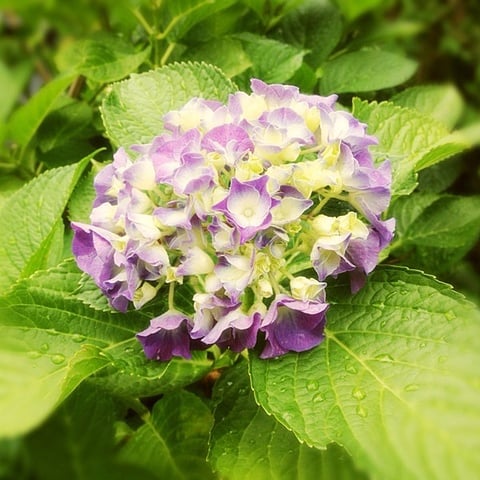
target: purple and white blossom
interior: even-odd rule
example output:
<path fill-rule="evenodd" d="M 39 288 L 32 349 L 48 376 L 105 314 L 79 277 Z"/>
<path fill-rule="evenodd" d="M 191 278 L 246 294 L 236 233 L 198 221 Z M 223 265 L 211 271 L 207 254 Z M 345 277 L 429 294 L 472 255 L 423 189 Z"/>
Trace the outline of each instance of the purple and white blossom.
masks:
<path fill-rule="evenodd" d="M 92 278 L 115 309 L 125 312 L 131 304 L 137 310 L 158 295 L 168 297 L 168 306 L 137 336 L 148 358 L 166 361 L 174 357 L 191 358 L 191 350 L 215 346 L 237 352 L 258 346 L 263 359 L 308 350 L 323 341 L 328 305 L 325 292 L 327 279 L 348 272 L 353 293 L 363 286 L 366 276 L 374 269 L 393 236 L 395 220 L 383 218 L 391 198 L 391 167 L 387 160 L 376 167 L 369 148 L 378 141 L 366 132 L 366 126 L 346 111 L 335 109 L 336 96 L 304 95 L 294 86 L 270 85 L 253 78 L 250 93 L 238 92 L 230 95 L 226 103 L 193 97 L 186 105 L 163 116 L 164 132 L 147 144 L 118 149 L 112 163 L 99 172 L 94 181 L 96 195 L 89 223 L 73 223 L 74 238 L 72 247 L 78 266 Z M 190 306 L 178 305 L 179 298 L 190 298 Z M 298 275 L 311 268 L 313 277 Z"/>
<path fill-rule="evenodd" d="M 278 294 L 271 304 L 260 326 L 260 330 L 265 332 L 266 342 L 265 348 L 260 355 L 261 358 L 277 357 L 291 351 L 299 352 L 311 349 L 321 343 L 324 337 L 324 328 L 326 320 L 325 314 L 328 308 L 328 304 L 320 299 L 315 301 L 306 301 L 295 299 L 284 294 Z"/>

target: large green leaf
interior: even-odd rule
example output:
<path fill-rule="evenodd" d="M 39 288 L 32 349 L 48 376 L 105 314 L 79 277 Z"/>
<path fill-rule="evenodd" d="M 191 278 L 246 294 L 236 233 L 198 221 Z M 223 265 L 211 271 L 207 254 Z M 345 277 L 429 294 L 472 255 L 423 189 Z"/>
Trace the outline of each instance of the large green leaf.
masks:
<path fill-rule="evenodd" d="M 91 307 L 84 296 L 77 296 L 82 276 L 73 261 L 69 260 L 57 268 L 37 274 L 20 282 L 6 295 L 0 298 L 0 364 L 0 410 L 8 415 L 0 423 L 0 436 L 22 433 L 36 426 L 62 402 L 83 379 L 103 368 L 102 376 L 97 379 L 99 383 L 125 396 L 152 395 L 191 383 L 206 373 L 211 365 L 204 352 L 199 352 L 192 361 L 176 360 L 162 363 L 147 361 L 134 334 L 145 328 L 152 315 L 148 310 L 123 314 Z"/>
<path fill-rule="evenodd" d="M 391 101 L 396 104 L 403 107 L 414 108 L 424 113 L 429 115 L 445 124 L 449 128 L 453 128 L 460 118 L 464 108 L 464 102 L 459 92 L 455 86 L 447 84 L 448 85 L 422 85 L 409 88 L 392 97 Z"/>
<path fill-rule="evenodd" d="M 8 116 L 18 99 L 28 79 L 31 70 L 31 66 L 29 62 L 22 63 L 14 68 L 9 68 L 2 62 L 0 62 L 0 121 L 4 121 Z"/>
<path fill-rule="evenodd" d="M 282 83 L 288 81 L 302 65 L 303 58 L 307 51 L 275 40 L 251 33 L 243 33 L 234 36 L 241 41 L 245 51 L 252 63 L 252 67 L 247 72 L 249 76 L 259 78 L 268 83 Z"/>
<path fill-rule="evenodd" d="M 7 125 L 6 138 L 15 145 L 25 148 L 29 144 L 38 128 L 44 119 L 54 106 L 56 102 L 73 79 L 74 74 L 66 74 L 57 77 L 53 80 L 46 84 L 26 103 L 15 111 Z"/>
<path fill-rule="evenodd" d="M 197 396 L 185 391 L 180 391 L 166 395 L 154 405 L 152 413 L 143 417 L 144 423 L 131 437 L 120 452 L 120 459 L 146 468 L 159 479 L 184 480 L 206 480 L 214 478 L 211 470 L 206 461 L 208 436 L 213 422 L 212 416 L 207 406 Z"/>
<path fill-rule="evenodd" d="M 162 116 L 169 111 L 180 107 L 193 97 L 197 96 L 209 99 L 226 100 L 229 94 L 235 90 L 233 83 L 225 77 L 223 73 L 215 67 L 200 63 L 179 63 L 166 66 L 156 70 L 140 74 L 133 74 L 130 79 L 114 84 L 104 100 L 102 107 L 102 115 L 107 134 L 114 144 L 125 146 L 149 142 L 162 132 L 163 126 Z"/>
<path fill-rule="evenodd" d="M 339 445 L 330 444 L 327 450 L 317 450 L 300 443 L 293 434 L 255 403 L 254 397 L 250 384 L 246 363 L 242 362 L 225 372 L 215 386 L 214 394 L 215 408 L 215 424 L 211 432 L 209 460 L 217 471 L 224 477 L 233 480 L 360 480 L 365 478 L 353 465 L 351 459 Z"/>
<path fill-rule="evenodd" d="M 235 3 L 235 0 L 177 0 L 165 2 L 162 6 L 161 13 L 162 30 L 161 36 L 166 38 L 173 43 L 177 42 L 196 24 L 218 12 L 227 8 Z"/>
<path fill-rule="evenodd" d="M 382 50 L 360 50 L 343 54 L 332 59 L 323 65 L 324 73 L 320 81 L 320 89 L 323 94 L 372 91 L 396 86 L 406 81 L 415 73 L 417 66 L 416 62 L 400 55 Z"/>
<path fill-rule="evenodd" d="M 368 125 L 368 132 L 376 136 L 380 143 L 370 149 L 377 161 L 388 158 L 392 165 L 393 176 L 392 191 L 394 195 L 403 195 L 411 193 L 416 186 L 416 172 L 444 160 L 454 154 L 465 150 L 468 146 L 464 141 L 452 136 L 444 125 L 435 119 L 414 109 L 398 106 L 388 102 L 379 103 L 362 101 L 354 98 L 353 105 L 353 113 L 360 120 Z"/>
<path fill-rule="evenodd" d="M 480 232 L 480 196 L 464 197 L 449 195 L 445 195 L 426 207 L 424 211 L 409 225 L 403 236 L 405 241 L 419 245 L 454 249 L 467 247 L 471 247 L 476 240 Z"/>
<path fill-rule="evenodd" d="M 352 21 L 363 14 L 376 8 L 380 6 L 383 0 L 336 0 L 336 2 L 348 20 Z"/>
<path fill-rule="evenodd" d="M 58 233 L 63 227 L 61 220 L 67 201 L 90 158 L 88 157 L 77 164 L 47 171 L 17 191 L 5 201 L 0 211 L 0 265 L 2 272 L 0 279 L 0 291 L 9 287 L 16 279 L 29 275 L 37 269 L 50 266 L 48 260 L 58 258 L 54 251 L 63 251 L 63 239 L 60 243 Z"/>
<path fill-rule="evenodd" d="M 100 83 L 106 83 L 120 80 L 136 70 L 148 57 L 150 51 L 149 47 L 139 52 L 131 43 L 120 37 L 107 34 L 102 32 L 96 34 L 90 38 L 81 40 L 72 44 L 70 44 L 57 55 L 56 62 L 61 71 L 75 72 L 77 74 L 81 74 L 93 81 Z"/>
<path fill-rule="evenodd" d="M 285 39 L 289 43 L 310 50 L 304 59 L 312 66 L 317 67 L 326 59 L 340 41 L 342 33 L 342 21 L 340 13 L 337 7 L 332 4 L 329 0 L 309 0 L 303 2 L 298 8 L 292 11 L 284 18 L 279 26 L 278 35 Z"/>
<path fill-rule="evenodd" d="M 390 213 L 397 218 L 397 246 L 401 248 L 398 255 L 405 258 L 409 263 L 418 267 L 425 266 L 436 272 L 445 272 L 451 270 L 457 263 L 473 246 L 479 238 L 480 232 L 480 196 L 465 197 L 446 195 L 441 196 L 433 194 L 412 194 L 395 202 Z"/>
<path fill-rule="evenodd" d="M 187 60 L 199 60 L 219 67 L 225 74 L 229 78 L 240 74 L 250 67 L 252 63 L 245 51 L 240 40 L 228 37 L 223 37 L 219 38 L 215 38 L 207 42 L 200 43 L 194 47 L 187 50 L 184 58 Z"/>
<path fill-rule="evenodd" d="M 372 274 L 366 286 L 353 297 L 348 286 L 340 284 L 329 289 L 328 295 L 332 304 L 328 316 L 325 341 L 317 348 L 301 354 L 290 354 L 276 360 L 264 361 L 255 356 L 251 358 L 251 375 L 256 397 L 262 406 L 302 440 L 313 446 L 323 447 L 333 440 L 344 445 L 356 462 L 379 479 L 435 479 L 474 478 L 480 470 L 480 459 L 477 453 L 480 447 L 480 387 L 478 366 L 480 362 L 480 312 L 448 286 L 418 272 L 397 268 L 381 268 Z"/>
<path fill-rule="evenodd" d="M 86 383 L 81 386 L 58 410 L 45 424 L 27 437 L 26 442 L 31 461 L 31 465 L 35 478 L 43 480 L 63 480 L 67 478 L 73 480 L 118 480 L 127 478 L 133 480 L 139 479 L 148 480 L 156 478 L 147 471 L 117 460 L 115 440 L 115 424 L 118 407 L 112 398 L 102 390 Z"/>

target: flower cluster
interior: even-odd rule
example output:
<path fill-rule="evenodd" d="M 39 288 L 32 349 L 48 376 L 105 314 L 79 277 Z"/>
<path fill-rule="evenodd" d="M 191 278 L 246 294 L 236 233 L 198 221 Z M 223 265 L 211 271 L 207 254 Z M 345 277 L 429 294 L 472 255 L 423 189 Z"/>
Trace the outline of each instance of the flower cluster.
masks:
<path fill-rule="evenodd" d="M 164 132 L 147 145 L 138 145 L 116 151 L 113 163 L 103 169 L 95 179 L 96 196 L 90 224 L 73 223 L 74 234 L 73 249 L 79 267 L 93 277 L 114 308 L 124 312 L 131 302 L 137 309 L 156 296 L 161 287 L 168 289 L 168 308 L 137 335 L 148 358 L 167 360 L 174 356 L 190 357 L 191 350 L 215 345 L 238 352 L 255 346 L 259 332 L 264 336 L 263 358 L 275 357 L 290 351 L 305 351 L 322 342 L 328 304 L 325 297 L 325 278 L 345 272 L 350 272 L 352 291 L 358 290 L 377 263 L 380 252 L 392 239 L 393 220 L 382 220 L 381 216 L 390 201 L 390 167 L 387 161 L 376 168 L 368 148 L 377 142 L 350 113 L 335 109 L 336 96 L 303 95 L 294 86 L 268 85 L 256 79 L 251 81 L 252 94 L 238 92 L 230 96 L 226 104 L 194 98 L 183 107 L 164 116 Z M 175 303 L 175 288 L 187 282 L 194 291 L 191 315 Z M 316 272 L 304 277 L 306 271 Z"/>

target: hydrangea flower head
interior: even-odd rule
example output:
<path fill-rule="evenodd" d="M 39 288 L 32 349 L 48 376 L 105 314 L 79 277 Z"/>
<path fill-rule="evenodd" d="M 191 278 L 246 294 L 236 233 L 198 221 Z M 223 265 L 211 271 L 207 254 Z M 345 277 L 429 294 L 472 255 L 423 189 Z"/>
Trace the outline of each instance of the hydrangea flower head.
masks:
<path fill-rule="evenodd" d="M 137 335 L 148 358 L 166 360 L 176 356 L 190 358 L 192 349 L 207 348 L 212 345 L 238 352 L 260 345 L 262 358 L 276 357 L 290 351 L 299 352 L 313 348 L 323 340 L 328 306 L 325 290 L 327 279 L 348 271 L 353 292 L 361 288 L 367 274 L 375 268 L 380 253 L 393 238 L 394 221 L 381 218 L 390 200 L 391 171 L 388 162 L 375 166 L 368 148 L 377 140 L 366 133 L 366 126 L 346 112 L 335 109 L 336 96 L 304 95 L 294 86 L 270 85 L 255 79 L 251 81 L 252 94 L 240 92 L 230 95 L 226 103 L 194 98 L 183 107 L 164 116 L 164 131 L 149 144 L 117 150 L 113 163 L 103 169 L 95 179 L 96 197 L 89 224 L 73 223 L 73 252 L 80 268 L 92 277 L 114 308 L 124 312 L 131 305 L 137 309 L 168 288 L 168 303 L 146 329 Z M 188 309 L 176 304 L 174 291 L 187 283 L 194 292 Z M 297 267 L 309 265 L 316 276 L 304 277 Z"/>

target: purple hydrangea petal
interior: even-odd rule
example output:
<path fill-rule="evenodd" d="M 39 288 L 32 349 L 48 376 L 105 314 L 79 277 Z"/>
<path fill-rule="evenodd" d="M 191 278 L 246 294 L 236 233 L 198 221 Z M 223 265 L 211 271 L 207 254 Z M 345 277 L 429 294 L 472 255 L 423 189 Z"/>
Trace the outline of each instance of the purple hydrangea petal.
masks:
<path fill-rule="evenodd" d="M 229 312 L 238 308 L 239 304 L 233 300 L 227 297 L 220 297 L 216 295 L 207 293 L 198 293 L 193 296 L 195 312 L 193 319 L 194 324 L 192 330 L 191 335 L 193 339 L 201 339 L 207 335 L 214 326 L 216 322 L 225 316 Z"/>
<path fill-rule="evenodd" d="M 214 209 L 224 213 L 226 217 L 238 230 L 240 234 L 240 243 L 244 243 L 254 237 L 256 233 L 269 227 L 272 219 L 271 208 L 279 203 L 279 201 L 271 197 L 267 190 L 268 176 L 263 176 L 256 179 L 242 183 L 235 178 L 232 179 L 229 193 L 225 199 L 213 206 Z"/>
<path fill-rule="evenodd" d="M 239 126 L 232 124 L 226 124 L 214 128 L 205 134 L 200 145 L 208 152 L 217 152 L 224 155 L 227 165 L 233 165 L 248 153 L 254 151 L 254 145 L 247 132 Z"/>
<path fill-rule="evenodd" d="M 262 358 L 270 358 L 279 356 L 291 351 L 299 352 L 311 349 L 321 343 L 324 337 L 324 330 L 326 319 L 325 315 L 329 305 L 321 301 L 304 301 L 295 299 L 283 294 L 278 294 L 270 306 L 260 326 L 260 331 L 265 332 L 266 345 L 260 356 Z"/>
<path fill-rule="evenodd" d="M 224 255 L 219 255 L 217 264 L 215 267 L 215 273 L 220 283 L 229 297 L 236 301 L 244 291 L 249 284 L 252 278 L 254 272 L 253 268 L 254 262 L 254 255 L 247 256 L 238 254 L 226 254 Z"/>
<path fill-rule="evenodd" d="M 191 339 L 190 335 L 191 329 L 191 322 L 188 316 L 178 311 L 170 310 L 169 311 L 155 318 L 150 321 L 150 326 L 136 336 L 142 345 L 147 358 L 152 359 L 167 361 L 175 356 L 182 357 L 187 359 L 191 359 Z"/>
<path fill-rule="evenodd" d="M 260 313 L 256 312 L 249 315 L 238 309 L 229 312 L 221 318 L 216 323 L 206 336 L 201 341 L 209 345 L 216 344 L 223 349 L 229 348 L 235 352 L 240 352 L 248 348 L 253 348 L 256 342 L 258 329 L 260 325 L 261 317 Z"/>

